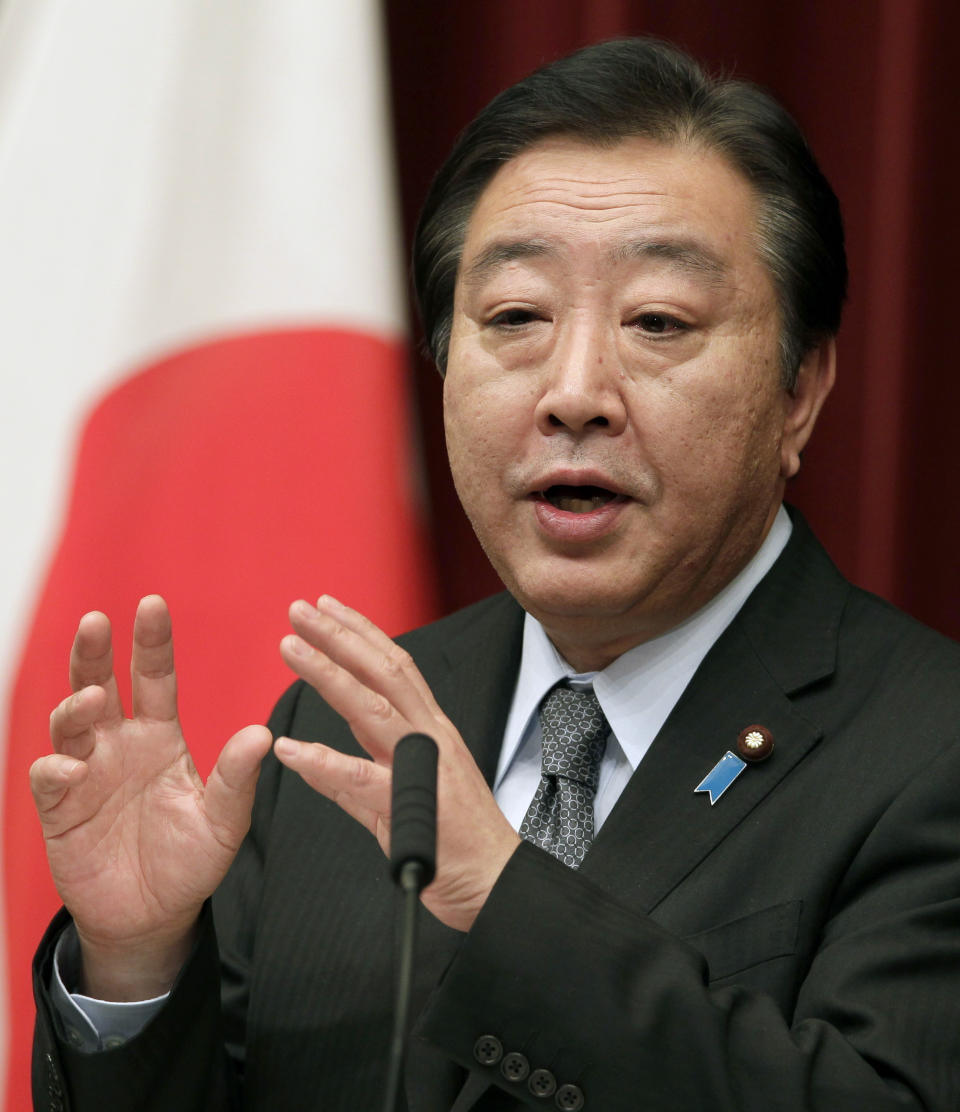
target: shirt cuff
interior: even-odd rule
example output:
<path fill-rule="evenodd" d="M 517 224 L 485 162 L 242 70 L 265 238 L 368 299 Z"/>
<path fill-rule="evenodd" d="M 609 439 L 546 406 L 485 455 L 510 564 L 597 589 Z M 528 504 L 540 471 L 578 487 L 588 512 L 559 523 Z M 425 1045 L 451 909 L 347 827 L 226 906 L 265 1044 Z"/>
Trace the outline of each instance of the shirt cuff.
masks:
<path fill-rule="evenodd" d="M 131 1002 L 114 1002 L 102 1001 L 69 991 L 65 984 L 75 984 L 79 980 L 80 956 L 75 927 L 71 924 L 62 934 L 57 943 L 54 955 L 52 982 L 50 986 L 51 998 L 68 1044 L 82 1051 L 93 1052 L 118 1047 L 137 1035 L 161 1009 L 169 993 L 148 1000 Z"/>

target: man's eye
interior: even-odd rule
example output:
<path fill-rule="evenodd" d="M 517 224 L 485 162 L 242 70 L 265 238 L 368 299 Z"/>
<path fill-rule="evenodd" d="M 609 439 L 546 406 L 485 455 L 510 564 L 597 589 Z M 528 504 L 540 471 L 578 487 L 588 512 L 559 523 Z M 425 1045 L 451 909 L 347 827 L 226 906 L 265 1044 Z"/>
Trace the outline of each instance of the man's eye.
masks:
<path fill-rule="evenodd" d="M 635 320 L 635 325 L 643 332 L 655 335 L 666 335 L 686 330 L 684 323 L 667 314 L 654 312 L 647 312 L 639 315 Z"/>
<path fill-rule="evenodd" d="M 493 317 L 490 322 L 493 326 L 508 328 L 521 326 L 537 319 L 536 314 L 531 310 L 520 308 L 515 308 L 501 311 Z"/>

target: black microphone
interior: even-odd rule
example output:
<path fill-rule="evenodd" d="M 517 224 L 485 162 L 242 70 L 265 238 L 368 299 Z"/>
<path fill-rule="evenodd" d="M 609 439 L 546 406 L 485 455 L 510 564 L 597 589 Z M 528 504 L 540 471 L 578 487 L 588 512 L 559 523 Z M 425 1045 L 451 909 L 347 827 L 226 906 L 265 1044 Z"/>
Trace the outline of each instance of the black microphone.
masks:
<path fill-rule="evenodd" d="M 435 742 L 424 734 L 412 733 L 401 738 L 394 751 L 392 781 L 390 871 L 402 894 L 402 918 L 394 1016 L 383 1111 L 394 1112 L 399 1093 L 412 987 L 419 893 L 434 878 L 436 861 L 436 794 L 438 750 Z"/>
<path fill-rule="evenodd" d="M 412 733 L 401 738 L 394 751 L 393 764 L 391 822 L 390 868 L 394 881 L 404 887 L 404 875 L 409 877 L 408 883 L 416 883 L 418 892 L 434 878 L 436 858 L 436 793 L 438 752 L 436 744 L 430 737 L 421 733 Z"/>

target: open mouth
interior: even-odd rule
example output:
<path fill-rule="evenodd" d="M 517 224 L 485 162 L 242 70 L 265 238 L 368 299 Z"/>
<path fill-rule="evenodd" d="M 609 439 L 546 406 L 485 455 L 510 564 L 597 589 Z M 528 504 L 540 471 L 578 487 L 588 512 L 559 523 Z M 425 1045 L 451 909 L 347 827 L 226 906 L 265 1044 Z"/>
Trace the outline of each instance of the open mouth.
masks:
<path fill-rule="evenodd" d="M 578 514 L 589 513 L 616 500 L 622 500 L 622 496 L 604 488 L 591 485 L 576 486 L 554 485 L 541 492 L 541 496 L 553 506 L 561 511 Z"/>

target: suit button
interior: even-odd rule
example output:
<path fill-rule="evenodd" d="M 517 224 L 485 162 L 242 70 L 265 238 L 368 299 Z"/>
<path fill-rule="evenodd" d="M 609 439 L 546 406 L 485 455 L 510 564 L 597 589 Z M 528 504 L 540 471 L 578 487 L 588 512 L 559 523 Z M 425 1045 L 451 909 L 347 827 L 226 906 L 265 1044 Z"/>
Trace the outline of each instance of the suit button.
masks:
<path fill-rule="evenodd" d="M 473 1052 L 475 1059 L 483 1065 L 490 1066 L 496 1064 L 501 1058 L 503 1054 L 502 1043 L 493 1035 L 484 1035 L 479 1038 L 474 1045 Z"/>
<path fill-rule="evenodd" d="M 565 1084 L 558 1089 L 555 1098 L 556 1107 L 564 1112 L 577 1112 L 584 1107 L 584 1096 L 582 1091 L 578 1086 L 571 1084 Z"/>
<path fill-rule="evenodd" d="M 556 1080 L 553 1074 L 547 1069 L 540 1068 L 532 1072 L 528 1081 L 528 1089 L 535 1097 L 546 1098 L 554 1094 L 557 1088 Z"/>
<path fill-rule="evenodd" d="M 527 1077 L 530 1071 L 529 1061 L 524 1055 L 518 1052 L 510 1052 L 503 1059 L 500 1066 L 501 1072 L 506 1079 L 511 1082 L 521 1082 Z"/>

